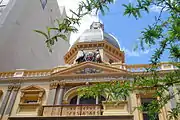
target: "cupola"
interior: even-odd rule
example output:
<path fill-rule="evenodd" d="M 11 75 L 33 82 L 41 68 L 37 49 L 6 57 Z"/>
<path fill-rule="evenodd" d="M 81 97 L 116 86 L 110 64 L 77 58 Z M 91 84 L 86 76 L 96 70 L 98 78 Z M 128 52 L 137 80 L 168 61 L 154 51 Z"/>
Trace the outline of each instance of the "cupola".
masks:
<path fill-rule="evenodd" d="M 98 22 L 93 22 L 90 27 L 90 29 L 86 29 L 80 36 L 72 46 L 65 56 L 64 55 L 65 63 L 69 64 L 78 63 L 78 59 L 84 59 L 80 62 L 85 61 L 91 61 L 92 58 L 92 62 L 105 62 L 110 63 L 117 62 L 124 63 L 124 52 L 120 50 L 120 45 L 117 39 L 112 35 L 105 32 L 104 31 L 104 26 L 102 23 Z M 98 53 L 98 57 L 102 57 L 100 61 L 97 61 L 95 57 Z"/>

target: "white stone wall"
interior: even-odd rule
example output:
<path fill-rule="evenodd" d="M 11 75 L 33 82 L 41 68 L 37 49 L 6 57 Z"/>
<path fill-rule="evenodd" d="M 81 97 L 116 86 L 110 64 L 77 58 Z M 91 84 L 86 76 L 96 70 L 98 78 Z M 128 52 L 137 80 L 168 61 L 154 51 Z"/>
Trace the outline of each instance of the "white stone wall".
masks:
<path fill-rule="evenodd" d="M 64 19 L 66 14 L 64 9 L 59 7 L 56 0 L 49 0 L 44 10 L 43 10 L 41 5 L 40 0 L 10 0 L 10 1 L 6 8 L 0 17 L 0 71 L 9 71 L 17 69 L 45 69 L 54 67 L 60 65 L 64 64 L 64 60 L 63 57 L 68 50 L 69 46 L 69 42 L 63 40 L 59 40 L 59 42 L 55 45 L 53 49 L 53 53 L 49 53 L 49 52 L 44 42 L 46 38 L 32 31 L 36 29 L 45 31 L 46 26 L 54 26 L 54 21 L 58 18 Z"/>

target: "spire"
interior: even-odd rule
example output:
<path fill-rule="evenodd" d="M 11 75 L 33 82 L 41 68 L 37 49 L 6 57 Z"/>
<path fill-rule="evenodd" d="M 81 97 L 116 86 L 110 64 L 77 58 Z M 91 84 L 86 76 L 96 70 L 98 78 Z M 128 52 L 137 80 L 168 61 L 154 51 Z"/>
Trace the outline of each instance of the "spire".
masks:
<path fill-rule="evenodd" d="M 102 29 L 104 32 L 104 26 L 98 15 L 98 12 L 95 10 L 93 10 L 91 14 L 92 19 L 93 17 L 93 22 L 90 27 L 90 29 Z"/>

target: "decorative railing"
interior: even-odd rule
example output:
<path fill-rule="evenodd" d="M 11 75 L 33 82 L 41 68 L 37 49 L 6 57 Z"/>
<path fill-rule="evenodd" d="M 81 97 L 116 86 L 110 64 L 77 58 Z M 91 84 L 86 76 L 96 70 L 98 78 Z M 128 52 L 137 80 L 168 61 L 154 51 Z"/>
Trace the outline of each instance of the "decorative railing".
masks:
<path fill-rule="evenodd" d="M 10 72 L 0 72 L 0 79 L 9 78 L 26 77 L 42 77 L 49 76 L 54 73 L 58 72 L 69 67 L 74 66 L 72 65 L 70 66 L 65 66 L 57 67 L 52 69 L 44 70 L 18 70 Z M 112 63 L 114 64 L 109 65 L 117 68 L 119 68 L 126 71 L 126 70 L 130 72 L 143 72 L 148 70 L 146 69 L 151 67 L 151 65 L 149 64 L 136 64 L 128 65 L 120 63 Z M 157 68 L 161 71 L 166 70 L 170 70 L 179 69 L 175 67 L 175 65 L 168 63 L 159 63 Z M 179 64 L 180 64 L 180 63 L 176 63 Z M 108 64 L 103 64 L 106 65 Z"/>
<path fill-rule="evenodd" d="M 149 64 L 133 64 L 131 65 L 126 65 L 126 67 L 127 71 L 134 72 L 142 72 L 146 71 L 153 66 Z M 168 63 L 160 63 L 156 66 L 157 68 L 156 69 L 160 71 L 169 70 L 174 70 L 179 68 L 175 67 L 175 65 Z"/>
<path fill-rule="evenodd" d="M 42 116 L 100 116 L 101 114 L 101 105 L 95 105 L 92 104 L 88 105 L 53 105 L 43 106 Z"/>
<path fill-rule="evenodd" d="M 1 72 L 0 74 L 0 78 L 10 78 L 25 77 L 36 77 L 49 76 L 51 74 L 51 70 L 45 70 L 37 71 L 33 71 L 19 70 L 15 70 L 17 71 L 9 72 Z"/>

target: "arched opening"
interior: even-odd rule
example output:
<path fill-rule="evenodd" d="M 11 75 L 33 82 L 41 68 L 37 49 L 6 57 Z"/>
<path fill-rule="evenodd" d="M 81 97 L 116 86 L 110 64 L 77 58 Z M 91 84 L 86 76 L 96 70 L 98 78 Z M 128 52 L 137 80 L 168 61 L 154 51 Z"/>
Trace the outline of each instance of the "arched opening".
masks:
<path fill-rule="evenodd" d="M 106 100 L 104 96 L 99 96 L 98 103 L 101 104 L 103 103 L 101 102 Z"/>
<path fill-rule="evenodd" d="M 104 102 L 105 100 L 106 99 L 102 96 L 95 98 L 92 97 L 86 98 L 81 97 L 79 100 L 77 95 L 75 96 L 70 100 L 70 104 L 101 104 L 103 100 Z"/>
<path fill-rule="evenodd" d="M 75 96 L 70 100 L 70 104 L 77 104 L 77 96 Z"/>
<path fill-rule="evenodd" d="M 80 98 L 80 102 L 78 103 L 83 104 L 96 104 L 96 99 L 92 97 L 88 97 L 90 98 Z"/>

